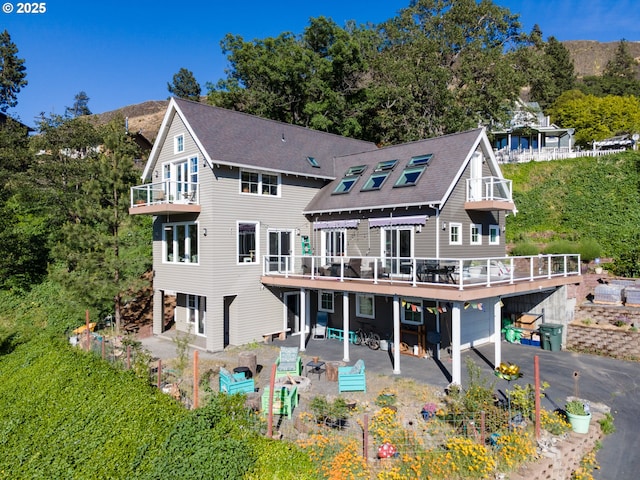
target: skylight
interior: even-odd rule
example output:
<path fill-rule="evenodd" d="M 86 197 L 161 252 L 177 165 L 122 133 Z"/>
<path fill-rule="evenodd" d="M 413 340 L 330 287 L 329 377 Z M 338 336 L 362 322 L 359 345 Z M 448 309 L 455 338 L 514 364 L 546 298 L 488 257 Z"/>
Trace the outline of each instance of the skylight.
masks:
<path fill-rule="evenodd" d="M 396 165 L 398 162 L 398 160 L 387 160 L 389 161 L 385 161 L 379 162 L 376 166 L 374 170 L 375 172 L 388 171 L 392 170 Z"/>
<path fill-rule="evenodd" d="M 355 176 L 361 175 L 366 169 L 366 165 L 360 165 L 358 166 L 353 166 L 348 169 L 344 176 L 344 177 Z"/>
<path fill-rule="evenodd" d="M 390 171 L 384 171 L 386 172 L 373 173 L 362 188 L 363 191 L 370 190 L 376 190 L 380 189 L 382 185 L 385 181 L 389 175 Z"/>
<path fill-rule="evenodd" d="M 409 167 L 421 165 L 428 165 L 433 155 L 434 154 L 425 154 L 427 155 L 423 155 L 412 157 L 407 166 Z"/>
<path fill-rule="evenodd" d="M 395 187 L 410 186 L 415 185 L 418 181 L 421 175 L 425 169 L 425 165 L 405 168 L 401 175 L 394 185 Z"/>
<path fill-rule="evenodd" d="M 307 156 L 306 158 L 309 163 L 310 163 L 312 167 L 316 168 L 320 168 L 320 166 L 315 158 L 310 156 Z"/>
<path fill-rule="evenodd" d="M 359 176 L 355 175 L 347 176 L 342 178 L 340 182 L 336 188 L 333 192 L 333 194 L 341 194 L 348 193 L 353 187 L 358 180 Z"/>

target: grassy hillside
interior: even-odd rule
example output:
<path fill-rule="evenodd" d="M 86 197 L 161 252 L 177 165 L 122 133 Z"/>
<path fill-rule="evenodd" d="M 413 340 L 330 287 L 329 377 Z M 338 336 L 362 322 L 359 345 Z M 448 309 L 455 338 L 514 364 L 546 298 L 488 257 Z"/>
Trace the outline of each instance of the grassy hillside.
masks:
<path fill-rule="evenodd" d="M 578 241 L 584 239 L 594 239 L 601 245 L 603 256 L 619 258 L 640 243 L 640 152 L 628 152 L 597 158 L 586 157 L 560 161 L 502 165 L 504 176 L 513 180 L 514 197 L 518 212 L 508 217 L 507 241 L 514 243 L 530 240 L 542 246 L 556 240 Z"/>

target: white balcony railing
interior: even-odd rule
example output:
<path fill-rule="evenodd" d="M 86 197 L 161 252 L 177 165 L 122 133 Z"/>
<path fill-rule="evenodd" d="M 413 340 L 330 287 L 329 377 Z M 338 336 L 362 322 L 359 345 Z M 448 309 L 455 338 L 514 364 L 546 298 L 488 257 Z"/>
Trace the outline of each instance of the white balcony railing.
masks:
<path fill-rule="evenodd" d="M 492 176 L 486 177 L 467 179 L 467 202 L 482 201 L 499 201 L 512 202 L 512 181 L 510 180 Z"/>
<path fill-rule="evenodd" d="M 163 181 L 154 183 L 135 186 L 131 188 L 131 206 L 146 206 L 164 204 L 199 204 L 199 194 L 198 183 L 194 182 L 178 181 Z"/>
<path fill-rule="evenodd" d="M 273 257 L 263 256 L 263 275 L 268 276 L 297 277 L 309 279 L 337 279 L 341 281 L 353 281 L 380 284 L 385 282 L 404 283 L 414 286 L 428 285 L 462 289 L 466 287 L 488 286 L 525 281 L 580 275 L 580 256 L 576 254 L 550 255 L 493 257 L 472 259 L 407 257 L 339 257 L 328 258 L 315 256 L 280 256 L 278 262 L 274 262 Z"/>

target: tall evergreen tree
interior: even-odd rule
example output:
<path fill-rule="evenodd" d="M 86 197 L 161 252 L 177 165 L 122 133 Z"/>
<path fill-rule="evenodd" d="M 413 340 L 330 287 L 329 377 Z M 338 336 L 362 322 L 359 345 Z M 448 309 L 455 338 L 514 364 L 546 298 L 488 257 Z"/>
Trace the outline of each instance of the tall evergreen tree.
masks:
<path fill-rule="evenodd" d="M 539 104 L 543 110 L 551 106 L 561 94 L 574 88 L 575 80 L 574 65 L 569 52 L 564 45 L 553 37 L 549 37 L 546 43 L 542 45 L 540 58 L 534 69 L 529 69 L 530 87 L 531 98 Z"/>
<path fill-rule="evenodd" d="M 17 58 L 18 50 L 16 46 L 12 41 L 8 31 L 4 30 L 0 35 L 0 111 L 4 112 L 17 105 L 17 95 L 21 90 L 21 88 L 27 85 L 26 74 L 26 68 L 24 65 L 24 59 Z"/>
<path fill-rule="evenodd" d="M 173 82 L 167 84 L 169 93 L 179 98 L 200 102 L 201 88 L 190 69 L 181 68 L 173 77 Z"/>
<path fill-rule="evenodd" d="M 73 105 L 70 107 L 66 107 L 66 115 L 73 118 L 85 115 L 91 115 L 91 112 L 88 106 L 88 103 L 90 99 L 85 91 L 81 91 L 75 95 Z"/>
<path fill-rule="evenodd" d="M 137 173 L 134 167 L 134 159 L 138 153 L 136 143 L 125 132 L 123 118 L 116 118 L 105 127 L 101 133 L 103 140 L 101 152 L 86 163 L 84 168 L 89 176 L 76 196 L 78 216 L 72 221 L 67 221 L 62 227 L 62 239 L 53 250 L 53 258 L 67 267 L 57 270 L 56 277 L 80 301 L 98 311 L 100 315 L 115 312 L 116 328 L 121 329 L 121 310 L 124 292 L 136 282 L 149 266 L 150 252 L 139 252 L 140 243 L 136 238 L 143 236 L 137 225 L 145 221 L 128 215 L 129 199 L 129 189 L 137 181 Z M 135 254 L 127 253 L 135 250 Z"/>

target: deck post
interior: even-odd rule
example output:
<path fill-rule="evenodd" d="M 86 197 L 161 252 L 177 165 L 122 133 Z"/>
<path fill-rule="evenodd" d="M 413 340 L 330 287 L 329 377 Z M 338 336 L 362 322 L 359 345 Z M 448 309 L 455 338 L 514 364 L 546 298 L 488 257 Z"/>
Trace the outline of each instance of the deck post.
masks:
<path fill-rule="evenodd" d="M 494 304 L 494 325 L 492 339 L 494 343 L 494 368 L 496 368 L 500 365 L 501 361 L 501 302 L 500 298 L 496 298 Z"/>
<path fill-rule="evenodd" d="M 454 302 L 451 314 L 452 324 L 452 371 L 452 384 L 462 385 L 461 372 L 461 302 Z"/>
<path fill-rule="evenodd" d="M 394 332 L 393 336 L 394 342 L 393 353 L 394 366 L 393 373 L 396 374 L 401 374 L 400 365 L 400 335 L 401 337 L 400 328 L 400 303 L 398 295 L 393 295 L 393 324 Z"/>
<path fill-rule="evenodd" d="M 349 351 L 349 344 L 350 340 L 349 335 L 349 294 L 346 290 L 342 292 L 343 302 L 343 361 L 350 362 Z"/>
<path fill-rule="evenodd" d="M 306 346 L 307 326 L 310 324 L 307 306 L 307 290 L 301 287 L 300 292 L 300 342 L 299 349 L 302 353 L 306 350 Z"/>

